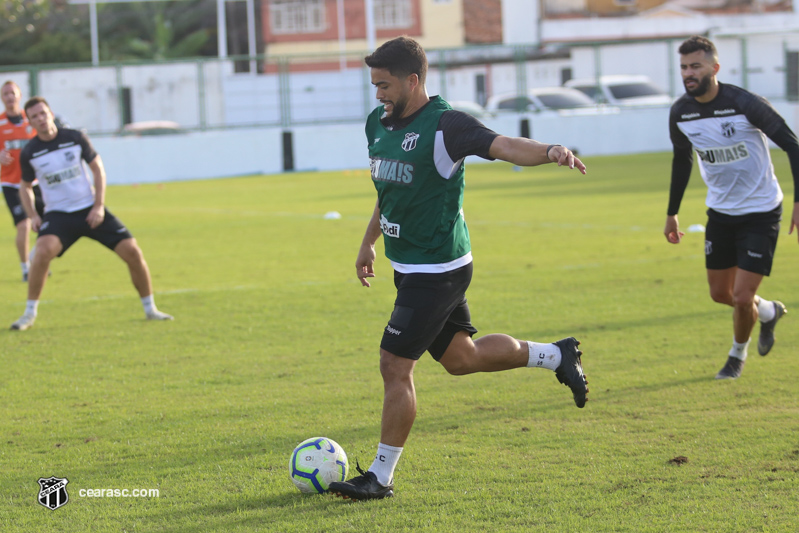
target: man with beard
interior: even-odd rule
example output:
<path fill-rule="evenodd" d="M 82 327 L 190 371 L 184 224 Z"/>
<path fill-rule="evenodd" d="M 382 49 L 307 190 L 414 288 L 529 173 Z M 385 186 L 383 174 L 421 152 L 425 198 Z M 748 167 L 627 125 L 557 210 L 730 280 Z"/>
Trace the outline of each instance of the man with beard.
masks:
<path fill-rule="evenodd" d="M 380 367 L 384 388 L 380 443 L 372 466 L 349 481 L 331 483 L 329 491 L 353 500 L 378 499 L 393 496 L 393 474 L 416 415 L 416 399 L 413 378 L 414 366 L 426 350 L 452 375 L 499 371 L 525 367 L 545 368 L 554 371 L 557 379 L 571 389 L 576 406 L 583 408 L 588 391 L 576 339 L 569 337 L 554 343 L 536 343 L 497 333 L 472 340 L 477 330 L 472 326 L 465 294 L 472 276 L 472 258 L 469 237 L 462 210 L 464 186 L 464 158 L 470 154 L 530 167 L 553 162 L 585 173 L 585 165 L 568 149 L 560 145 L 498 135 L 467 114 L 453 110 L 441 97 L 428 95 L 425 86 L 427 62 L 424 50 L 415 40 L 401 36 L 385 43 L 365 59 L 380 104 L 367 119 L 366 129 L 372 180 L 377 192 L 377 202 L 356 260 L 356 273 L 363 286 L 370 287 L 368 278 L 374 277 L 375 244 L 382 232 L 386 256 L 391 261 L 397 293 L 394 309 L 383 334 L 380 350 Z"/>
<path fill-rule="evenodd" d="M 677 215 L 693 164 L 693 149 L 698 154 L 701 175 L 708 187 L 705 246 L 707 277 L 713 301 L 733 307 L 733 344 L 726 363 L 715 379 L 735 379 L 741 375 L 751 334 L 759 318 L 761 326 L 757 352 L 764 357 L 774 345 L 774 327 L 787 310 L 780 301 L 769 301 L 756 295 L 762 279 L 770 273 L 781 221 L 783 194 L 773 170 L 767 136 L 788 154 L 794 182 L 794 205 L 789 232 L 799 225 L 799 142 L 784 120 L 764 98 L 733 85 L 720 83 L 716 77 L 719 70 L 718 54 L 713 42 L 703 37 L 694 35 L 679 47 L 681 71 L 686 93 L 672 105 L 670 116 L 670 135 L 673 145 L 673 157 L 670 195 L 664 234 L 669 242 L 677 244 L 682 240 Z"/>

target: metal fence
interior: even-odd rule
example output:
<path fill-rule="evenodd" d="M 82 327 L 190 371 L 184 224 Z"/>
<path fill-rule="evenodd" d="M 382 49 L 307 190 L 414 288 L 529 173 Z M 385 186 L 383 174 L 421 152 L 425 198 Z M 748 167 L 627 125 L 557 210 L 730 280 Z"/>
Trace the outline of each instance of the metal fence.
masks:
<path fill-rule="evenodd" d="M 309 56 L 255 56 L 91 65 L 40 65 L 0 69 L 0 76 L 18 82 L 25 96 L 37 94 L 45 97 L 56 114 L 70 124 L 94 134 L 118 134 L 130 122 L 171 121 L 186 130 L 200 130 L 257 127 L 289 128 L 296 125 L 360 122 L 377 103 L 363 59 L 367 52 L 347 52 Z M 524 94 L 529 88 L 560 85 L 571 77 L 594 77 L 603 74 L 645 74 L 674 97 L 682 93 L 676 40 L 649 40 L 630 42 L 564 45 L 544 51 L 536 46 L 487 46 L 428 51 L 429 69 L 427 83 L 429 94 L 440 94 L 450 101 L 466 101 L 484 104 L 488 96 L 503 93 Z M 770 99 L 790 99 L 799 96 L 799 33 L 720 37 L 715 41 L 723 55 L 721 79 L 750 89 Z"/>

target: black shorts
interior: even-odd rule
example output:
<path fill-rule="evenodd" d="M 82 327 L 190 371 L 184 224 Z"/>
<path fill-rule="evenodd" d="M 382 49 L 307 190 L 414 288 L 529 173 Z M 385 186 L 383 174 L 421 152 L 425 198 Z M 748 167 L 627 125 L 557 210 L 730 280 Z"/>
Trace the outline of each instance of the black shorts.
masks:
<path fill-rule="evenodd" d="M 766 276 L 770 274 L 779 233 L 782 210 L 781 206 L 772 211 L 764 213 L 755 213 L 737 216 L 725 215 L 709 209 L 705 238 L 706 268 L 715 270 L 735 267 Z"/>
<path fill-rule="evenodd" d="M 469 310 L 465 294 L 471 280 L 473 268 L 472 263 L 447 273 L 425 274 L 420 273 L 404 274 L 396 272 L 394 281 L 397 288 L 397 296 L 393 313 L 385 329 L 381 343 L 381 348 L 395 355 L 417 361 L 425 351 L 429 351 L 435 360 L 440 360 L 457 332 L 465 331 L 473 336 L 477 331 L 471 324 Z"/>
<path fill-rule="evenodd" d="M 86 220 L 91 207 L 74 212 L 66 212 L 54 211 L 45 213 L 38 237 L 45 235 L 56 235 L 61 242 L 63 248 L 58 257 L 65 253 L 68 248 L 80 238 L 85 236 L 95 240 L 112 250 L 123 240 L 133 237 L 127 228 L 106 208 L 104 221 L 97 228 L 91 229 Z"/>
<path fill-rule="evenodd" d="M 12 215 L 14 226 L 28 218 L 22 206 L 18 189 L 16 187 L 4 186 L 2 187 L 5 200 Z M 40 217 L 44 215 L 44 205 L 40 189 L 38 185 L 33 185 L 34 199 L 34 206 Z"/>

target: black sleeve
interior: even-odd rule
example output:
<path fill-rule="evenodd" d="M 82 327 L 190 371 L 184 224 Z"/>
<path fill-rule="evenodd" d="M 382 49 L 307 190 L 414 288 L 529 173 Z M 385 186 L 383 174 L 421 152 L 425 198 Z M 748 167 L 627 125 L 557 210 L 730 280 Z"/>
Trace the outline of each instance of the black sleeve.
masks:
<path fill-rule="evenodd" d="M 88 163 L 90 163 L 96 158 L 97 154 L 92 145 L 86 134 L 82 132 L 78 132 L 80 136 L 78 141 L 80 145 L 82 150 L 81 155 L 84 160 Z"/>
<path fill-rule="evenodd" d="M 762 131 L 770 138 L 780 129 L 786 124 L 783 118 L 766 99 L 753 93 L 745 93 L 739 97 L 738 102 L 744 111 L 745 116 L 750 123 Z"/>
<path fill-rule="evenodd" d="M 794 185 L 794 203 L 799 202 L 799 141 L 793 131 L 789 128 L 787 124 L 783 122 L 781 127 L 775 132 L 768 137 L 787 154 L 790 164 Z"/>
<path fill-rule="evenodd" d="M 673 107 L 670 114 L 669 122 L 670 138 L 673 145 L 673 153 L 670 192 L 667 214 L 670 216 L 678 214 L 681 202 L 685 191 L 689 181 L 693 165 L 693 151 L 691 142 L 679 128 L 676 120 L 680 112 Z"/>
<path fill-rule="evenodd" d="M 20 154 L 20 158 L 19 158 L 21 170 L 21 179 L 31 184 L 36 178 L 34 169 L 30 163 L 30 151 L 23 150 Z"/>
<path fill-rule="evenodd" d="M 475 155 L 488 160 L 494 160 L 489 154 L 490 147 L 494 139 L 500 135 L 488 128 L 471 115 L 460 111 L 451 110 L 443 112 L 439 121 L 438 129 L 442 131 L 445 149 L 453 161 L 458 161 L 469 155 Z"/>
<path fill-rule="evenodd" d="M 669 200 L 667 214 L 670 216 L 678 214 L 681 202 L 689 181 L 693 163 L 693 152 L 691 147 L 679 147 L 675 145 L 673 151 L 671 180 Z"/>

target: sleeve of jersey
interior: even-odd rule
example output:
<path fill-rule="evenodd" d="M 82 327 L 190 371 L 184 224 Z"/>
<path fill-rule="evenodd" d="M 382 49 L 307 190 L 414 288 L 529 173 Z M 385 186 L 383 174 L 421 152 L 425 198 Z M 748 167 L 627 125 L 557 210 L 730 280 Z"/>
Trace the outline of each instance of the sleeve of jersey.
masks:
<path fill-rule="evenodd" d="M 442 113 L 439 122 L 438 129 L 443 135 L 444 146 L 450 158 L 454 161 L 458 161 L 470 155 L 474 155 L 489 160 L 494 160 L 489 154 L 490 147 L 494 140 L 499 134 L 488 128 L 471 115 L 460 111 L 450 110 Z"/>
<path fill-rule="evenodd" d="M 799 202 L 799 141 L 793 131 L 783 121 L 782 125 L 776 132 L 769 136 L 774 143 L 786 152 L 789 160 L 794 184 L 794 203 Z"/>
<path fill-rule="evenodd" d="M 671 216 L 678 214 L 683 196 L 689 182 L 691 172 L 693 164 L 693 152 L 691 143 L 677 126 L 675 118 L 675 113 L 673 110 L 670 119 L 670 135 L 673 146 L 673 153 L 670 192 L 667 214 Z"/>
<path fill-rule="evenodd" d="M 771 105 L 768 101 L 758 95 L 751 93 L 743 93 L 739 98 L 739 104 L 742 108 L 747 119 L 753 125 L 758 128 L 771 138 L 785 123 L 783 118 Z"/>
<path fill-rule="evenodd" d="M 35 172 L 30 162 L 30 157 L 24 149 L 20 154 L 21 179 L 31 184 L 35 179 Z"/>
<path fill-rule="evenodd" d="M 79 132 L 80 136 L 79 143 L 82 149 L 81 154 L 82 158 L 88 163 L 90 163 L 96 158 L 97 154 L 92 145 L 88 137 L 84 132 Z"/>

